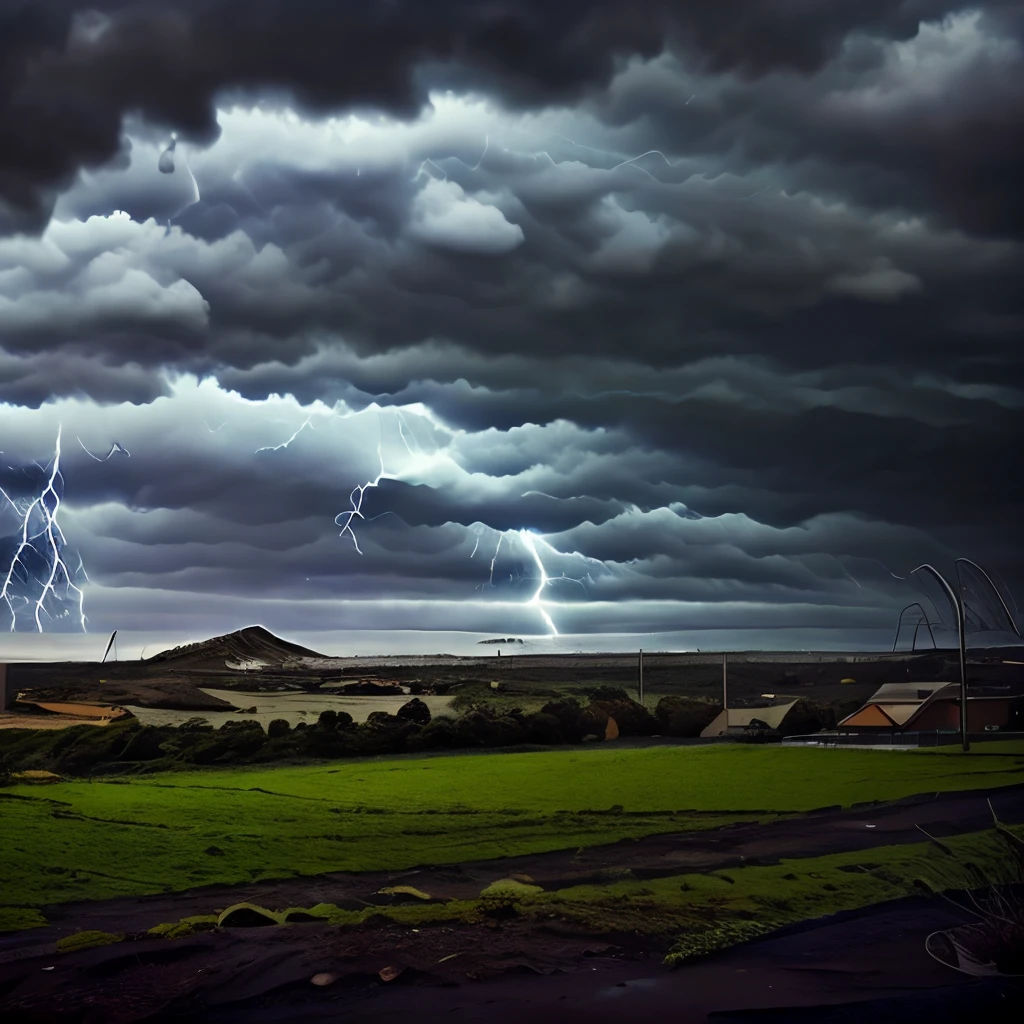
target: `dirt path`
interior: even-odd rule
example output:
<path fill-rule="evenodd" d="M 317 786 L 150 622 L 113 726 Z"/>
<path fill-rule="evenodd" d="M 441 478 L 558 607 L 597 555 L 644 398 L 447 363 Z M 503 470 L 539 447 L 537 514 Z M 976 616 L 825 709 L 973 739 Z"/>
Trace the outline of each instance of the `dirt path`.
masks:
<path fill-rule="evenodd" d="M 707 831 L 665 834 L 578 850 L 567 850 L 396 872 L 330 873 L 310 877 L 233 886 L 210 886 L 173 894 L 70 903 L 44 909 L 51 927 L 0 937 L 0 963 L 23 957 L 30 949 L 48 950 L 56 939 L 76 931 L 92 929 L 129 934 L 188 916 L 219 912 L 235 902 L 249 901 L 275 909 L 329 903 L 350 909 L 387 904 L 391 898 L 375 895 L 379 889 L 404 881 L 439 899 L 474 898 L 492 881 L 514 874 L 528 875 L 546 890 L 601 880 L 603 871 L 627 868 L 639 879 L 778 862 L 781 858 L 807 857 L 924 841 L 918 824 L 935 837 L 984 829 L 992 824 L 989 800 L 1002 822 L 1014 824 L 1024 823 L 1024 785 L 992 790 L 909 798 L 894 804 L 821 812 L 764 824 L 738 824 Z"/>

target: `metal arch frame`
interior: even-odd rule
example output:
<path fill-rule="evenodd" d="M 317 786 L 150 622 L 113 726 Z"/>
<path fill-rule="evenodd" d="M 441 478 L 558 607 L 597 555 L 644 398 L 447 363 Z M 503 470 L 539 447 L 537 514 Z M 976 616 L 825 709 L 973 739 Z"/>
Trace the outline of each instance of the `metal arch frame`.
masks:
<path fill-rule="evenodd" d="M 896 651 L 902 626 L 903 616 L 908 609 L 917 607 L 921 613 L 921 620 L 916 624 L 915 629 L 914 638 L 912 642 L 912 651 L 916 650 L 916 640 L 917 632 L 922 624 L 926 625 L 933 644 L 933 648 L 937 650 L 937 644 L 932 630 L 932 626 L 922 605 L 918 602 L 912 602 L 903 608 L 899 614 L 892 650 L 894 652 Z"/>
<path fill-rule="evenodd" d="M 960 671 L 960 727 L 963 752 L 970 751 L 967 728 L 967 690 L 965 616 L 962 600 L 949 582 L 935 567 L 928 563 L 924 563 L 912 570 L 911 575 L 923 570 L 929 572 L 943 588 L 953 608 L 957 624 Z"/>
<path fill-rule="evenodd" d="M 1024 639 L 1002 595 L 996 587 L 994 582 L 986 570 L 972 560 L 964 557 L 957 557 L 954 563 L 956 567 L 958 585 L 962 593 L 963 583 L 960 573 L 960 564 L 965 563 L 979 572 L 990 586 L 997 598 L 1015 635 L 1020 639 Z"/>

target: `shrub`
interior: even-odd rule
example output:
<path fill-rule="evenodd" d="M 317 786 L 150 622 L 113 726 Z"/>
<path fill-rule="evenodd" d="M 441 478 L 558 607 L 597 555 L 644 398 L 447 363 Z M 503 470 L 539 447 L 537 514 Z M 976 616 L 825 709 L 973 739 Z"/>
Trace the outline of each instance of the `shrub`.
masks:
<path fill-rule="evenodd" d="M 216 762 L 232 763 L 243 760 L 259 751 L 266 742 L 267 737 L 259 723 L 251 721 L 228 721 L 212 734 L 200 734 L 194 742 L 188 744 L 181 752 L 182 759 L 199 764 L 210 764 Z"/>
<path fill-rule="evenodd" d="M 529 742 L 541 745 L 554 745 L 562 742 L 561 722 L 556 716 L 544 711 L 526 717 L 526 735 Z"/>
<path fill-rule="evenodd" d="M 598 730 L 595 728 L 593 716 L 587 715 L 577 701 L 570 699 L 562 699 L 549 702 L 542 707 L 540 714 L 550 716 L 557 720 L 558 725 L 556 738 L 546 742 L 556 742 L 579 743 L 584 736 L 598 731 L 603 732 L 604 724 L 602 719 Z"/>
<path fill-rule="evenodd" d="M 297 727 L 293 734 L 296 740 L 296 750 L 307 756 L 320 757 L 340 757 L 349 756 L 356 752 L 355 738 L 350 732 L 341 730 L 326 730 L 316 726 L 301 730 Z"/>
<path fill-rule="evenodd" d="M 213 731 L 213 727 L 208 720 L 200 716 L 196 716 L 188 719 L 177 727 L 183 731 Z"/>
<path fill-rule="evenodd" d="M 676 737 L 697 737 L 720 714 L 721 708 L 717 703 L 682 696 L 668 695 L 659 700 L 654 716 L 659 732 L 664 735 Z"/>
<path fill-rule="evenodd" d="M 168 737 L 168 731 L 160 727 L 144 726 L 134 731 L 120 754 L 119 759 L 123 761 L 145 761 L 152 760 L 162 757 L 164 752 L 161 747 Z"/>
<path fill-rule="evenodd" d="M 521 717 L 510 715 L 496 715 L 480 708 L 469 712 L 458 719 L 456 723 L 457 734 L 462 741 L 461 745 L 486 747 L 509 746 L 522 742 L 525 737 L 524 725 Z"/>
<path fill-rule="evenodd" d="M 615 701 L 620 700 L 627 700 L 631 699 L 626 690 L 620 687 L 604 685 L 581 688 L 580 692 L 594 701 L 609 700 Z"/>
<path fill-rule="evenodd" d="M 614 719 L 622 736 L 648 736 L 657 732 L 657 723 L 649 711 L 638 703 L 626 697 L 622 699 L 594 701 L 587 710 L 591 716 L 590 721 L 600 721 L 602 732 L 606 721 L 609 716 Z M 587 727 L 586 733 L 593 733 L 595 729 Z"/>
<path fill-rule="evenodd" d="M 110 727 L 80 726 L 84 731 L 77 736 L 75 742 L 67 748 L 57 761 L 58 768 L 61 773 L 76 774 L 86 774 L 98 765 L 115 760 L 124 744 L 123 734 L 116 732 L 110 732 Z"/>
<path fill-rule="evenodd" d="M 783 736 L 805 735 L 835 728 L 837 719 L 835 711 L 830 705 L 808 700 L 800 699 L 790 710 L 780 724 L 779 731 Z"/>
<path fill-rule="evenodd" d="M 277 739 L 289 736 L 291 729 L 289 722 L 285 719 L 275 719 L 268 724 L 267 733 L 269 739 Z"/>
<path fill-rule="evenodd" d="M 460 745 L 460 738 L 454 721 L 446 717 L 434 718 L 416 733 L 409 736 L 407 740 L 407 748 L 413 751 L 437 749 L 451 749 Z"/>
<path fill-rule="evenodd" d="M 400 753 L 407 751 L 410 740 L 420 733 L 422 727 L 415 723 L 402 720 L 396 716 L 387 715 L 387 721 L 379 720 L 375 723 L 366 723 L 359 728 L 357 735 L 360 752 L 377 754 Z"/>
<path fill-rule="evenodd" d="M 431 714 L 429 708 L 426 703 L 419 699 L 414 697 L 399 708 L 396 714 L 399 718 L 419 724 L 424 725 L 431 720 Z"/>

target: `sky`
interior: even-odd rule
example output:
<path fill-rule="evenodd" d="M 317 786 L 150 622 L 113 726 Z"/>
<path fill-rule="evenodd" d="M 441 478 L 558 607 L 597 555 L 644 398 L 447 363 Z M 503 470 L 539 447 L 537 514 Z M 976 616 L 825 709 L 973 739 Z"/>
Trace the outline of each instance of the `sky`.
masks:
<path fill-rule="evenodd" d="M 949 573 L 958 555 L 979 561 L 1011 596 L 1024 580 L 1020 538 L 1024 233 L 1024 9 L 1017 0 L 718 0 L 713 5 L 649 0 L 316 2 L 312 0 L 2 0 L 0 29 L 0 632 L 185 632 L 197 637 L 256 622 L 280 632 L 427 630 L 531 635 L 820 629 L 834 644 L 862 629 L 891 629 L 900 607 L 915 599 L 950 622 L 942 594 L 909 571 L 926 561 Z"/>

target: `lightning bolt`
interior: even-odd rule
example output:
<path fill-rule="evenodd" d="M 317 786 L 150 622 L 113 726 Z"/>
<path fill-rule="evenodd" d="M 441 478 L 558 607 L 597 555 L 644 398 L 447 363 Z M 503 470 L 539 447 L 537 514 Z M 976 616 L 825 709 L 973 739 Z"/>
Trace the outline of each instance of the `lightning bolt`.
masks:
<path fill-rule="evenodd" d="M 737 198 L 744 199 L 749 199 L 761 194 L 773 186 L 767 185 L 762 188 L 751 194 Z"/>
<path fill-rule="evenodd" d="M 379 441 L 377 450 L 380 463 L 380 470 L 374 479 L 364 484 L 356 486 L 350 493 L 351 509 L 339 513 L 335 518 L 336 525 L 343 526 L 339 536 L 350 535 L 356 552 L 362 555 L 363 553 L 358 544 L 357 537 L 352 527 L 352 523 L 356 519 L 367 521 L 361 509 L 366 490 L 377 487 L 382 479 L 390 478 L 385 470 L 381 444 Z"/>
<path fill-rule="evenodd" d="M 553 552 L 558 553 L 540 535 L 524 529 L 516 531 L 504 531 L 498 534 L 498 540 L 490 563 L 487 583 L 478 585 L 475 589 L 479 590 L 486 586 L 495 587 L 494 576 L 497 560 L 507 535 L 520 539 L 537 568 L 538 576 L 524 576 L 521 572 L 507 575 L 509 583 L 532 579 L 537 579 L 537 587 L 531 596 L 524 602 L 507 602 L 511 604 L 522 604 L 535 608 L 551 635 L 559 635 L 544 601 L 544 593 L 550 585 L 562 581 L 576 584 L 586 591 L 585 579 L 594 580 L 590 574 L 582 578 L 569 577 L 564 571 L 558 576 L 549 576 L 538 548 L 538 543 L 543 544 Z M 479 546 L 479 535 L 470 557 L 475 555 Z"/>
<path fill-rule="evenodd" d="M 255 454 L 267 451 L 278 451 L 287 448 L 307 426 L 314 430 L 311 424 L 312 414 L 310 414 L 300 427 L 284 442 L 275 446 L 264 446 L 256 449 Z"/>
<path fill-rule="evenodd" d="M 474 171 L 478 170 L 487 154 L 489 146 L 489 136 L 485 136 L 485 146 L 483 152 L 475 165 L 470 169 Z"/>
<path fill-rule="evenodd" d="M 653 180 L 658 181 L 656 177 L 636 162 L 648 156 L 659 156 L 671 170 L 684 161 L 678 160 L 674 165 L 662 151 L 653 149 L 623 160 L 613 165 L 608 171 L 613 171 L 625 166 L 632 166 L 644 173 Z M 571 139 L 556 133 L 558 138 L 579 148 L 610 156 L 617 156 L 617 154 L 604 150 L 578 143 Z"/>
<path fill-rule="evenodd" d="M 621 159 L 621 154 L 577 142 L 559 133 L 552 133 L 555 137 L 577 148 L 604 155 L 617 160 L 612 166 L 606 169 L 609 173 L 628 166 L 636 169 L 658 184 L 664 184 L 661 180 L 638 162 L 649 156 L 660 158 L 668 169 L 674 169 L 684 163 L 688 158 L 682 157 L 674 162 L 660 149 L 651 149 L 636 155 Z M 433 158 L 426 158 L 420 164 L 413 180 L 418 180 L 424 173 L 433 178 L 427 171 L 428 164 L 442 175 L 443 180 L 448 181 L 447 173 Z M 470 165 L 459 156 L 451 156 L 472 172 L 479 169 L 489 150 L 489 134 L 485 139 L 484 149 L 475 165 Z M 544 157 L 556 168 L 559 164 L 546 149 L 524 154 L 535 160 Z M 731 197 L 737 200 L 751 199 L 767 191 L 772 185 L 767 185 L 747 195 Z M 696 94 L 692 94 L 683 106 L 689 105 Z"/>
<path fill-rule="evenodd" d="M 427 158 L 422 161 L 413 179 L 415 181 L 419 179 L 421 175 L 426 174 L 427 177 L 437 180 L 433 175 L 429 174 L 426 170 L 428 164 L 442 174 L 442 180 L 447 181 L 447 173 L 434 160 Z"/>
<path fill-rule="evenodd" d="M 550 582 L 541 558 L 536 548 L 534 534 L 526 530 L 521 530 L 518 534 L 532 556 L 539 572 L 539 579 L 536 591 L 526 604 L 535 607 L 549 629 L 551 634 L 555 636 L 560 635 L 543 603 L 543 592 Z"/>
<path fill-rule="evenodd" d="M 500 534 L 494 555 L 491 560 L 490 565 L 489 582 L 492 587 L 493 585 L 493 577 L 496 561 L 501 548 L 502 541 L 504 537 L 504 534 Z"/>
<path fill-rule="evenodd" d="M 66 539 L 58 521 L 61 500 L 58 485 L 63 489 L 63 479 L 60 469 L 61 443 L 61 427 L 59 426 L 48 480 L 40 494 L 22 508 L 0 487 L 0 494 L 21 518 L 20 542 L 14 553 L 0 591 L 0 600 L 6 603 L 11 614 L 10 632 L 16 631 L 17 616 L 11 597 L 20 597 L 27 606 L 33 604 L 29 598 L 12 593 L 16 585 L 34 581 L 41 589 L 35 601 L 34 616 L 37 632 L 43 632 L 42 615 L 53 618 L 46 606 L 47 599 L 61 600 L 56 590 L 63 577 L 66 596 L 77 594 L 79 615 L 82 631 L 86 633 L 86 618 L 84 612 L 84 593 L 74 582 L 62 554 Z M 29 552 L 42 559 L 48 567 L 48 575 L 45 582 L 36 576 L 25 560 Z M 34 515 L 41 519 L 41 526 L 35 533 L 31 533 Z M 85 574 L 79 555 L 79 568 Z"/>
<path fill-rule="evenodd" d="M 123 453 L 130 458 L 130 453 L 117 441 L 113 442 L 106 456 L 102 457 L 97 456 L 90 451 L 84 444 L 78 436 L 76 438 L 83 450 L 92 458 L 96 461 L 103 462 L 107 461 L 116 453 Z"/>

